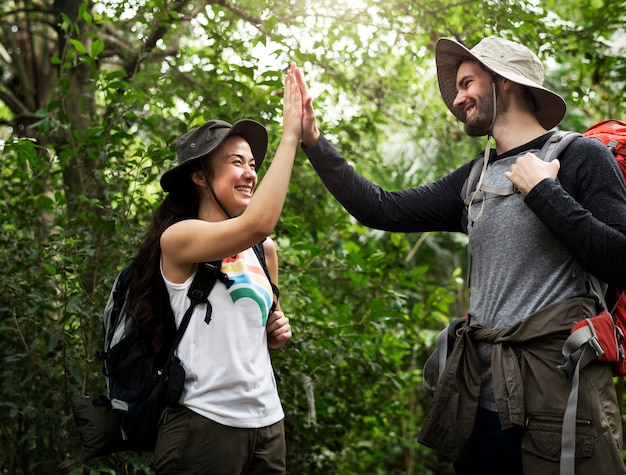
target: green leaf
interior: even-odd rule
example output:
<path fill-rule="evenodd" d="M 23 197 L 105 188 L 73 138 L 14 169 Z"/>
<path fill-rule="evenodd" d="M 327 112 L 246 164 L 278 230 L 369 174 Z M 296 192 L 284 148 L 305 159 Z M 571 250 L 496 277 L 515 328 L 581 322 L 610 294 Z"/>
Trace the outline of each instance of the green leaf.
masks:
<path fill-rule="evenodd" d="M 87 54 L 87 50 L 83 44 L 79 41 L 75 39 L 70 39 L 69 41 L 76 50 L 81 53 L 86 54 Z"/>
<path fill-rule="evenodd" d="M 43 263 L 43 266 L 44 268 L 50 275 L 55 276 L 57 275 L 57 268 L 48 263 Z"/>
<path fill-rule="evenodd" d="M 91 55 L 94 59 L 98 57 L 103 50 L 104 52 L 104 43 L 101 39 L 97 39 L 92 43 L 91 48 Z"/>

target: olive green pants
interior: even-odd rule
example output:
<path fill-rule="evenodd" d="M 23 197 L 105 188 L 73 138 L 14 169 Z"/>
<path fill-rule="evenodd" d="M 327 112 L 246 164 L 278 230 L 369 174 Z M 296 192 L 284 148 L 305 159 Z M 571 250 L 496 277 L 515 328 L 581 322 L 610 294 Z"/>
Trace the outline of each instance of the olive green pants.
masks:
<path fill-rule="evenodd" d="M 216 475 L 281 475 L 286 473 L 286 447 L 283 420 L 268 427 L 250 429 L 228 427 L 210 420 L 182 406 L 167 407 L 161 418 L 158 438 L 152 466 L 157 474 Z"/>

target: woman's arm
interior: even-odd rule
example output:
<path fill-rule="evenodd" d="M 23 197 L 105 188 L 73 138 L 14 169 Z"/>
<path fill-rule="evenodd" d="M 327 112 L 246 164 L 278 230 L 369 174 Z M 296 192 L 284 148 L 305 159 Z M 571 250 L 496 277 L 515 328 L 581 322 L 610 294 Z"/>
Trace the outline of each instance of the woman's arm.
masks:
<path fill-rule="evenodd" d="M 273 349 L 282 347 L 292 337 L 292 333 L 289 320 L 280 309 L 280 302 L 278 299 L 274 312 L 269 315 L 266 327 L 268 338 L 268 346 Z M 271 238 L 267 238 L 263 244 L 267 267 L 270 275 L 271 281 L 274 285 L 278 286 L 278 258 L 275 243 Z"/>
<path fill-rule="evenodd" d="M 161 236 L 161 246 L 164 258 L 175 266 L 181 267 L 201 262 L 218 260 L 237 253 L 252 246 L 270 234 L 278 221 L 285 201 L 294 160 L 301 134 L 301 122 L 302 106 L 300 94 L 293 72 L 290 68 L 285 80 L 283 123 L 283 131 L 280 143 L 270 166 L 251 199 L 245 211 L 239 216 L 219 222 L 210 222 L 199 219 L 184 220 L 169 227 Z"/>

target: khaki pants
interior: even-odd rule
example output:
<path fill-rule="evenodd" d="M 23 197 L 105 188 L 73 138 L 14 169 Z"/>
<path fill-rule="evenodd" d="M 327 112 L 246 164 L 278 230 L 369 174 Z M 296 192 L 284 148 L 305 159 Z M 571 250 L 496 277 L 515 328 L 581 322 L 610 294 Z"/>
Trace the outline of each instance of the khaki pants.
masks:
<path fill-rule="evenodd" d="M 157 444 L 154 455 L 153 467 L 156 474 L 215 475 L 240 474 L 255 475 L 281 475 L 286 473 L 286 447 L 283 420 L 270 426 L 256 429 L 244 429 L 224 426 L 208 419 L 181 405 L 166 408 L 161 419 Z"/>
<path fill-rule="evenodd" d="M 621 456 L 622 438 L 622 426 L 619 407 L 609 365 L 604 363 L 592 363 L 581 370 L 576 431 L 576 448 L 575 475 L 626 474 L 626 469 Z M 527 424 L 522 437 L 523 465 L 525 474 L 540 475 L 550 475 L 559 473 L 562 421 L 563 414 L 571 385 L 556 369 L 554 377 L 547 384 L 545 379 L 539 380 L 534 379 L 533 365 L 542 364 L 554 367 L 561 361 L 557 358 L 551 362 L 544 360 L 532 362 L 527 365 L 524 379 L 527 387 L 535 386 L 535 390 L 526 392 L 535 396 L 526 399 Z"/>

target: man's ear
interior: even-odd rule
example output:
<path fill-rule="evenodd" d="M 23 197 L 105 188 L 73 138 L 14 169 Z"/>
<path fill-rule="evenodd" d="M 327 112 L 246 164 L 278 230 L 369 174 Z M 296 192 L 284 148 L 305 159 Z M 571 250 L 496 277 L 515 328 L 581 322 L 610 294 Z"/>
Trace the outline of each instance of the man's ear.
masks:
<path fill-rule="evenodd" d="M 501 76 L 500 77 L 500 85 L 504 90 L 508 90 L 515 86 L 517 84 Z"/>

